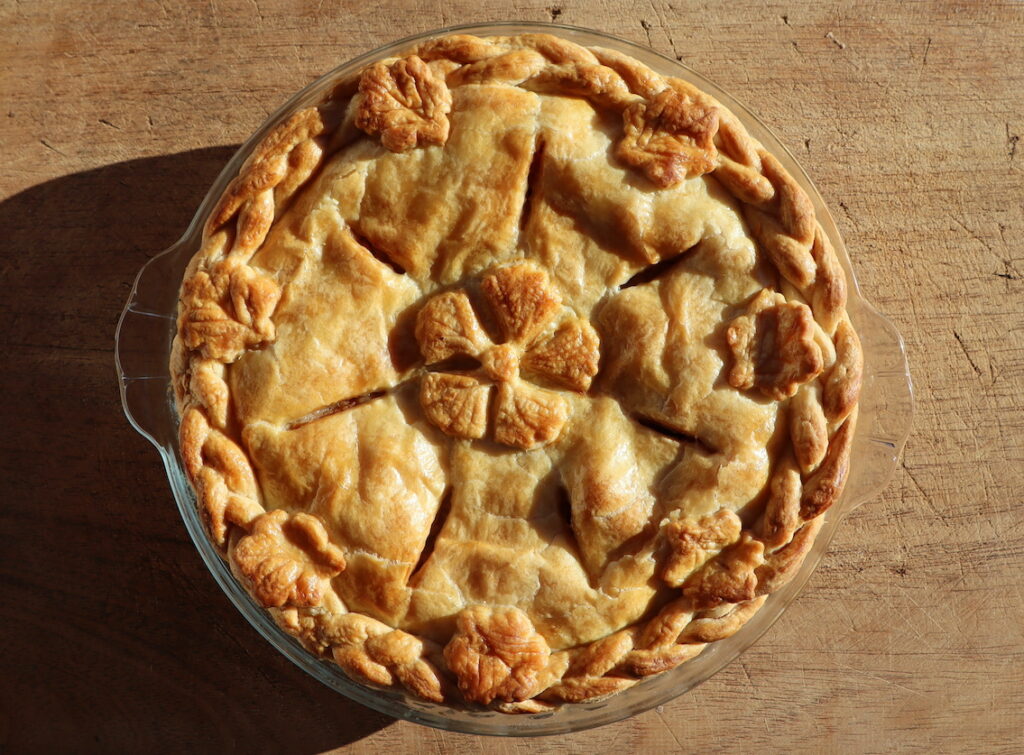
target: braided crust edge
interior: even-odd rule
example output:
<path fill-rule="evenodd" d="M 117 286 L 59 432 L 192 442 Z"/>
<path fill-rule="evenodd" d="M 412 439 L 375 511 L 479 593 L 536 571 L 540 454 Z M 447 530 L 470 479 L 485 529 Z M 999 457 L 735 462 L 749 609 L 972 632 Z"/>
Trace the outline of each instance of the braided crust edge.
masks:
<path fill-rule="evenodd" d="M 390 148 L 406 149 L 420 141 L 437 142 L 447 135 L 443 86 L 495 82 L 580 96 L 633 120 L 667 99 L 699 109 L 705 158 L 656 164 L 619 156 L 663 187 L 707 170 L 737 199 L 753 236 L 780 273 L 785 298 L 807 304 L 823 337 L 824 368 L 820 380 L 802 385 L 788 406 L 791 446 L 772 474 L 764 516 L 734 544 L 706 561 L 682 588 L 681 595 L 653 618 L 584 646 L 549 654 L 542 639 L 529 656 L 529 675 L 522 675 L 519 660 L 511 661 L 494 694 L 476 695 L 462 684 L 463 695 L 508 713 L 537 713 L 565 703 L 604 698 L 695 657 L 708 644 L 731 636 L 798 571 L 821 526 L 824 513 L 839 498 L 847 476 L 863 370 L 863 352 L 846 312 L 846 278 L 805 191 L 724 106 L 683 80 L 663 76 L 621 52 L 583 46 L 546 34 L 530 34 L 513 37 L 448 36 L 424 42 L 404 58 L 378 62 L 377 71 L 397 62 L 431 77 L 432 106 L 425 136 L 416 118 L 376 113 L 371 130 L 403 129 Z M 278 214 L 329 154 L 356 135 L 340 116 L 357 86 L 346 80 L 319 105 L 295 112 L 260 143 L 223 195 L 205 226 L 202 247 L 186 269 L 170 366 L 180 425 L 180 451 L 210 538 L 232 560 L 238 541 L 250 535 L 264 511 L 252 468 L 244 451 L 229 438 L 229 402 L 224 367 L 249 349 L 263 347 L 275 339 L 271 317 L 280 294 L 279 283 L 248 265 Z M 446 670 L 451 651 L 357 613 L 348 613 L 329 587 L 316 606 L 300 601 L 268 609 L 280 625 L 318 655 L 330 657 L 358 682 L 387 687 L 400 684 L 412 694 L 437 703 L 457 697 Z M 523 626 L 521 611 L 473 608 L 479 625 Z"/>

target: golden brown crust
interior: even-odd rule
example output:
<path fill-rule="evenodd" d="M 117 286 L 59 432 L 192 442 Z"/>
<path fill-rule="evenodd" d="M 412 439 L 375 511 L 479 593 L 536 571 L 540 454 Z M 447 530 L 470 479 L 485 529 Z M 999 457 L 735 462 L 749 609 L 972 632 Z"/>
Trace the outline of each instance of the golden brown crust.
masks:
<path fill-rule="evenodd" d="M 526 351 L 520 364 L 526 375 L 539 377 L 561 387 L 578 392 L 585 392 L 590 386 L 591 382 L 599 367 L 599 337 L 591 324 L 578 318 L 573 318 L 564 322 L 548 337 Z"/>
<path fill-rule="evenodd" d="M 481 368 L 486 376 L 498 383 L 509 383 L 518 375 L 520 364 L 519 351 L 511 344 L 494 345 L 481 355 Z"/>
<path fill-rule="evenodd" d="M 744 602 L 755 598 L 757 585 L 756 570 L 763 563 L 764 544 L 745 531 L 738 542 L 724 550 L 717 559 L 708 563 L 683 586 L 683 594 L 692 601 L 695 608 L 701 609 L 714 608 L 721 605 Z"/>
<path fill-rule="evenodd" d="M 332 544 L 322 523 L 315 517 L 305 513 L 300 513 L 290 516 L 282 509 L 257 516 L 252 522 L 249 534 L 242 536 L 231 551 L 232 564 L 257 599 L 264 605 L 270 607 L 294 606 L 305 607 L 321 605 L 325 589 L 329 589 L 329 580 L 344 570 L 346 563 L 343 553 Z"/>
<path fill-rule="evenodd" d="M 819 224 L 815 230 L 815 239 L 810 252 L 816 264 L 816 274 L 810 300 L 815 317 L 826 333 L 834 334 L 839 321 L 845 314 L 847 295 L 846 278 L 831 243 Z"/>
<path fill-rule="evenodd" d="M 524 450 L 547 444 L 557 439 L 569 415 L 567 401 L 552 391 L 530 385 L 519 378 L 521 362 L 534 374 L 560 387 L 581 391 L 587 388 L 598 367 L 598 339 L 591 326 L 570 315 L 555 332 L 538 342 L 538 338 L 558 316 L 562 303 L 546 272 L 530 264 L 518 264 L 499 268 L 482 279 L 481 286 L 487 307 L 499 330 L 501 343 L 495 345 L 485 334 L 465 291 L 448 291 L 430 298 L 417 315 L 415 332 L 421 354 L 429 366 L 456 357 L 477 357 L 481 367 L 472 374 L 427 373 L 421 380 L 420 399 L 427 419 L 447 434 L 457 438 L 476 439 L 486 436 L 491 389 L 486 381 L 496 383 L 492 438 L 499 443 Z"/>
<path fill-rule="evenodd" d="M 634 632 L 623 630 L 581 648 L 576 652 L 565 674 L 565 680 L 587 678 L 598 679 L 602 678 L 616 667 L 620 662 L 634 647 Z"/>
<path fill-rule="evenodd" d="M 451 95 L 445 82 L 436 78 L 427 65 L 415 54 L 390 64 L 378 63 L 369 67 L 362 75 L 359 85 L 360 98 L 356 115 L 356 126 L 370 134 L 379 134 L 383 145 L 393 152 L 405 151 L 423 144 L 443 144 L 447 141 L 449 130 L 448 114 L 452 106 Z"/>
<path fill-rule="evenodd" d="M 479 325 L 468 298 L 463 291 L 442 293 L 428 301 L 417 315 L 415 335 L 422 355 L 427 364 L 433 364 L 458 355 L 478 356 L 489 344 L 489 340 Z"/>
<path fill-rule="evenodd" d="M 806 520 L 814 519 L 822 514 L 837 501 L 843 489 L 849 470 L 849 460 L 857 416 L 855 410 L 844 421 L 841 427 L 834 433 L 824 460 L 816 472 L 805 480 L 801 497 L 801 517 Z"/>
<path fill-rule="evenodd" d="M 254 219 L 247 207 L 264 206 L 262 202 L 265 192 L 272 190 L 282 182 L 288 173 L 288 158 L 295 149 L 309 143 L 327 127 L 318 108 L 308 108 L 297 112 L 274 129 L 255 150 L 240 174 L 228 187 L 206 225 L 206 234 L 211 235 L 226 224 L 240 211 L 247 210 L 244 219 Z M 263 240 L 255 238 L 254 228 L 243 222 L 239 229 L 240 236 L 249 240 L 251 244 L 257 244 Z M 258 227 L 267 227 L 268 223 L 262 217 L 256 221 Z M 252 251 L 255 246 L 244 246 L 244 251 Z"/>
<path fill-rule="evenodd" d="M 762 175 L 772 186 L 774 195 L 769 206 L 760 207 L 753 203 L 745 205 L 745 215 L 754 236 L 761 245 L 785 279 L 802 289 L 807 288 L 815 281 L 816 267 L 811 251 L 816 223 L 813 208 L 807 195 L 784 169 L 776 158 L 762 149 L 758 151 Z"/>
<path fill-rule="evenodd" d="M 797 392 L 790 403 L 789 412 L 790 437 L 794 454 L 802 472 L 806 474 L 814 471 L 823 459 L 829 444 L 827 420 L 817 390 L 814 386 L 804 385 Z"/>
<path fill-rule="evenodd" d="M 789 542 L 803 521 L 800 515 L 800 500 L 802 485 L 800 470 L 792 457 L 785 454 L 778 464 L 771 480 L 768 498 L 766 502 L 761 538 L 768 550 L 777 549 Z"/>
<path fill-rule="evenodd" d="M 531 386 L 525 382 L 506 383 L 498 385 L 494 426 L 494 437 L 497 442 L 517 448 L 529 449 L 549 443 L 558 437 L 570 411 L 565 399 L 552 392 Z"/>
<path fill-rule="evenodd" d="M 698 102 L 682 93 L 670 88 L 655 95 L 649 102 L 641 100 L 627 107 L 623 113 L 624 137 L 618 144 L 616 155 L 626 163 L 641 170 L 656 185 L 663 188 L 675 185 L 687 178 L 697 177 L 714 170 L 717 153 L 713 140 L 718 128 L 718 109 L 710 105 Z"/>
<path fill-rule="evenodd" d="M 327 635 L 322 644 L 329 649 L 334 660 L 350 677 L 366 683 L 388 687 L 399 682 L 420 698 L 435 702 L 444 700 L 442 678 L 435 665 L 426 658 L 431 649 L 421 640 L 405 632 L 395 630 L 383 623 L 357 613 L 349 613 L 319 623 Z"/>
<path fill-rule="evenodd" d="M 636 684 L 637 680 L 626 677 L 616 676 L 595 676 L 583 678 L 566 677 L 559 683 L 554 685 L 544 692 L 544 698 L 562 703 L 576 703 L 592 701 L 618 693 Z"/>
<path fill-rule="evenodd" d="M 186 410 L 179 427 L 179 442 L 186 472 L 196 493 L 198 508 L 212 540 L 219 546 L 225 545 L 229 526 L 233 524 L 247 529 L 250 523 L 262 510 L 257 501 L 258 489 L 249 461 L 244 451 L 228 437 L 211 426 L 203 412 L 194 407 Z"/>
<path fill-rule="evenodd" d="M 695 617 L 680 636 L 680 642 L 692 642 L 707 643 L 716 642 L 732 636 L 751 618 L 765 602 L 766 596 L 760 596 L 752 600 L 726 607 L 724 611 L 705 611 Z"/>
<path fill-rule="evenodd" d="M 815 538 L 824 521 L 820 516 L 804 524 L 789 542 L 765 558 L 765 563 L 756 569 L 757 583 L 757 594 L 766 596 L 774 592 L 791 580 L 795 575 L 814 542 Z"/>
<path fill-rule="evenodd" d="M 827 417 L 834 422 L 845 419 L 855 408 L 860 392 L 863 370 L 863 356 L 858 337 L 852 326 L 846 319 L 838 323 L 835 335 L 836 353 L 836 361 L 829 374 L 824 386 L 823 408 Z"/>
<path fill-rule="evenodd" d="M 539 677 L 547 665 L 550 651 L 544 638 L 535 631 L 531 622 L 522 612 L 515 608 L 496 610 L 483 606 L 473 606 L 461 612 L 457 620 L 457 630 L 443 652 L 449 667 L 457 677 L 459 689 L 467 700 L 486 705 L 496 699 L 507 702 L 527 700 L 537 694 Z"/>
<path fill-rule="evenodd" d="M 435 703 L 461 698 L 511 713 L 540 712 L 560 703 L 599 699 L 680 664 L 735 632 L 798 570 L 846 480 L 864 365 L 859 342 L 846 313 L 846 277 L 804 190 L 728 110 L 685 82 L 661 76 L 628 56 L 541 34 L 483 39 L 462 35 L 429 40 L 407 54 L 374 64 L 320 105 L 299 111 L 277 126 L 254 151 L 207 220 L 203 243 L 183 282 L 171 367 L 185 467 L 208 531 L 249 589 L 288 631 L 365 683 L 402 687 Z M 357 332 L 358 344 L 331 344 L 331 328 L 299 340 L 301 330 L 321 328 L 315 303 L 296 308 L 300 297 L 322 297 L 327 285 L 351 287 L 353 306 L 342 314 L 358 329 L 372 311 L 389 333 Z M 294 372 L 301 363 L 347 369 L 341 396 Z M 692 248 L 687 257 L 634 287 L 619 288 L 645 266 Z M 391 524 L 350 517 L 351 501 L 384 513 Z M 446 456 L 457 452 L 466 460 L 460 489 Z M 322 268 L 305 265 L 308 247 L 323 249 Z M 748 503 L 759 507 L 745 529 L 736 513 Z M 381 422 L 404 416 L 399 442 Z M 768 444 L 777 418 L 785 438 L 778 450 Z M 623 179 L 623 169 L 647 176 L 652 186 Z M 604 625 L 593 616 L 626 616 Z M 280 402 L 267 391 L 295 393 Z M 451 489 L 450 513 L 439 501 Z"/>
<path fill-rule="evenodd" d="M 550 285 L 546 273 L 529 265 L 515 265 L 501 269 L 483 279 L 482 288 L 486 299 L 497 320 L 503 341 L 529 344 L 555 317 L 561 304 L 559 295 Z"/>
<path fill-rule="evenodd" d="M 820 348 L 816 343 L 813 316 L 806 304 L 788 301 L 780 294 L 774 294 L 765 288 L 750 304 L 745 314 L 735 319 L 727 329 L 726 340 L 732 353 L 733 363 L 729 376 L 729 383 L 735 388 L 747 390 L 756 388 L 766 396 L 779 400 L 791 397 L 801 385 L 815 378 L 825 368 Z"/>
<path fill-rule="evenodd" d="M 672 644 L 661 648 L 633 650 L 624 660 L 621 665 L 622 670 L 637 677 L 644 677 L 666 672 L 695 657 L 705 648 L 703 644 Z"/>
<path fill-rule="evenodd" d="M 428 373 L 422 377 L 420 392 L 420 402 L 426 418 L 445 433 L 457 438 L 471 439 L 484 437 L 487 429 L 487 410 L 491 388 L 472 376 L 442 373 Z"/>
<path fill-rule="evenodd" d="M 723 509 L 696 522 L 689 520 L 677 520 L 669 523 L 663 529 L 664 536 L 669 545 L 670 553 L 661 575 L 664 581 L 674 587 L 680 587 L 692 573 L 740 537 L 742 524 L 736 513 Z"/>

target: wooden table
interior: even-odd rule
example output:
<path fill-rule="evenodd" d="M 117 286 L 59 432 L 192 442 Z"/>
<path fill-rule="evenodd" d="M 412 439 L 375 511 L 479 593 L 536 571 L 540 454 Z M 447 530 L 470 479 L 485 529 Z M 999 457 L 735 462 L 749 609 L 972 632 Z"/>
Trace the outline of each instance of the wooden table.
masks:
<path fill-rule="evenodd" d="M 723 6 L 693 1 L 518 3 L 407 0 L 393 4 L 241 0 L 196 2 L 0 1 L 0 150 L 0 324 L 2 423 L 0 751 L 318 751 L 343 746 L 355 752 L 473 751 L 504 752 L 1019 750 L 1024 746 L 1024 245 L 1024 3 L 734 2 Z M 864 290 L 906 337 L 919 402 L 915 431 L 889 490 L 850 516 L 802 597 L 755 647 L 702 687 L 660 709 L 589 733 L 535 741 L 484 740 L 396 722 L 337 696 L 293 667 L 249 628 L 215 585 L 186 536 L 155 451 L 126 424 L 119 405 L 112 355 L 114 324 L 137 269 L 182 232 L 205 190 L 238 143 L 294 90 L 328 68 L 387 40 L 446 24 L 504 18 L 567 22 L 613 32 L 678 57 L 752 105 L 801 159 L 836 214 Z"/>

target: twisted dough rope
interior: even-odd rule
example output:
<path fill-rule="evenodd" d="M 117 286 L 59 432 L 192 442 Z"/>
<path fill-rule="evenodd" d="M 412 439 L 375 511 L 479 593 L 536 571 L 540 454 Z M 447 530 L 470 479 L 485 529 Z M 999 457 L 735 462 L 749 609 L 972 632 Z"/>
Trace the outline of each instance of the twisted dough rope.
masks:
<path fill-rule="evenodd" d="M 560 677 L 530 700 L 499 703 L 492 707 L 509 712 L 537 712 L 562 702 L 579 702 L 612 694 L 696 656 L 706 644 L 731 636 L 797 571 L 822 524 L 822 515 L 840 496 L 847 474 L 863 368 L 861 347 L 846 313 L 846 276 L 804 190 L 727 109 L 685 81 L 664 77 L 618 51 L 583 47 L 557 37 L 535 34 L 509 38 L 445 37 L 427 42 L 412 51 L 450 86 L 488 82 L 585 97 L 596 106 L 621 113 L 672 90 L 717 112 L 715 177 L 739 202 L 751 233 L 781 274 L 785 297 L 808 304 L 821 330 L 833 341 L 834 358 L 820 380 L 803 385 L 788 406 L 792 450 L 783 456 L 772 476 L 759 536 L 747 530 L 743 537 L 763 545 L 763 561 L 748 579 L 754 590 L 747 600 L 726 603 L 690 590 L 643 625 L 635 625 L 588 645 L 551 655 Z M 203 246 L 190 265 L 186 275 L 208 274 L 216 294 L 226 299 L 225 314 L 252 331 L 254 304 L 230 285 L 263 241 L 281 205 L 311 176 L 325 156 L 326 112 L 352 94 L 351 81 L 318 106 L 294 113 L 262 142 L 229 187 L 205 228 Z M 223 548 L 230 524 L 244 531 L 263 508 L 247 457 L 225 434 L 228 418 L 224 365 L 241 354 L 235 343 L 219 350 L 187 345 L 190 307 L 183 301 L 172 356 L 172 373 L 181 422 L 181 451 L 212 539 Z M 437 648 L 361 614 L 329 614 L 313 609 L 291 608 L 277 614 L 280 624 L 320 652 L 330 652 L 348 673 L 366 682 L 388 686 L 400 682 L 413 693 L 430 700 L 442 700 L 446 681 L 427 656 L 438 657 Z M 697 574 L 730 568 L 721 557 L 709 561 Z M 255 295 L 275 299 L 275 291 L 268 285 Z M 264 343 L 273 341 L 273 333 L 262 333 Z M 340 633 L 338 623 L 355 627 Z"/>
<path fill-rule="evenodd" d="M 249 347 L 271 342 L 276 337 L 270 319 L 281 292 L 276 282 L 257 272 L 248 263 L 265 239 L 277 211 L 313 173 L 322 160 L 323 148 L 318 138 L 326 129 L 320 110 L 311 108 L 296 113 L 270 132 L 249 157 L 227 189 L 204 226 L 203 244 L 186 269 L 171 357 L 172 382 L 181 422 L 179 432 L 180 447 L 188 477 L 196 492 L 200 510 L 212 540 L 222 548 L 227 544 L 227 523 L 245 528 L 263 509 L 252 469 L 244 452 L 227 437 L 229 391 L 225 378 L 225 365 L 237 359 Z M 188 296 L 196 288 L 201 296 Z"/>

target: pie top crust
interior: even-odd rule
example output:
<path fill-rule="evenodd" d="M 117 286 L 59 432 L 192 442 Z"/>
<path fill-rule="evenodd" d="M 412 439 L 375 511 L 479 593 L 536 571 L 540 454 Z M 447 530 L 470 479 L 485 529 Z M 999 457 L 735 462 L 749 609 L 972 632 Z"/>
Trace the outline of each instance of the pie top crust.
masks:
<path fill-rule="evenodd" d="M 845 276 L 803 189 L 726 108 L 685 81 L 661 76 L 626 55 L 545 35 L 510 37 L 446 36 L 370 66 L 318 104 L 293 114 L 258 145 L 207 221 L 202 247 L 185 272 L 171 366 L 180 417 L 181 452 L 205 525 L 240 580 L 285 629 L 363 683 L 403 687 L 428 701 L 477 703 L 510 712 L 531 712 L 612 694 L 694 657 L 706 644 L 732 635 L 797 569 L 846 479 L 862 370 L 860 345 L 847 316 Z"/>

